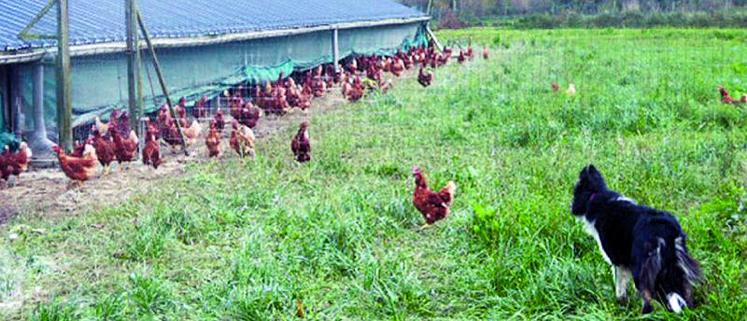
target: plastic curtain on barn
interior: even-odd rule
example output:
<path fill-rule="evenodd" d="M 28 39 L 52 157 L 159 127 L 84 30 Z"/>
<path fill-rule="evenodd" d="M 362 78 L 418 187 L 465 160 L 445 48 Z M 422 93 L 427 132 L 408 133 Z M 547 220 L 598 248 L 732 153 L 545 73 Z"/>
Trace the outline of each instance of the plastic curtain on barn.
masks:
<path fill-rule="evenodd" d="M 239 84 L 248 82 L 253 83 L 276 80 L 281 72 L 288 75 L 294 71 L 306 70 L 320 64 L 332 62 L 333 32 L 328 31 L 205 46 L 156 49 L 173 101 L 185 96 L 190 104 L 202 96 L 215 97 L 225 90 Z M 126 108 L 128 99 L 126 58 L 124 53 L 77 57 L 72 60 L 73 108 L 73 127 L 91 122 L 96 115 L 106 120 L 110 111 L 115 108 Z M 406 50 L 413 46 L 426 45 L 427 41 L 422 23 L 341 30 L 338 34 L 340 58 L 352 55 L 391 55 L 400 49 Z M 141 71 L 145 111 L 152 112 L 165 103 L 149 53 L 143 50 Z M 49 133 L 56 133 L 55 71 L 53 62 L 49 62 L 44 69 L 44 116 Z M 22 79 L 23 123 L 25 131 L 33 128 L 33 65 L 20 67 L 20 74 Z"/>

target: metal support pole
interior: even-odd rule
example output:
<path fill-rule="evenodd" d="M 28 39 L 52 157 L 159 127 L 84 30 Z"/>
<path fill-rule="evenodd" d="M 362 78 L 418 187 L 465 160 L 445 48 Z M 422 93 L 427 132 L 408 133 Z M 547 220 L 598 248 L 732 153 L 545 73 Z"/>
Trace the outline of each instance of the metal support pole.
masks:
<path fill-rule="evenodd" d="M 17 67 L 11 67 L 11 100 L 10 98 L 12 111 L 11 112 L 13 124 L 13 131 L 17 137 L 22 137 L 23 124 L 22 113 L 23 106 L 22 95 L 20 86 L 21 80 L 20 72 Z"/>
<path fill-rule="evenodd" d="M 165 81 L 159 61 L 151 40 L 149 33 L 143 21 L 142 16 L 139 11 L 135 14 L 137 15 L 137 20 L 152 57 L 155 70 L 163 93 L 166 99 L 168 108 L 173 119 L 177 118 Z M 186 142 L 179 121 L 175 121 L 175 122 L 184 151 L 185 155 L 189 156 L 186 147 Z"/>
<path fill-rule="evenodd" d="M 52 148 L 53 142 L 48 139 L 44 116 L 44 64 L 40 63 L 34 66 L 33 83 L 33 108 L 34 130 L 29 140 L 29 144 L 35 158 L 48 158 L 52 153 Z"/>
<path fill-rule="evenodd" d="M 59 136 L 59 145 L 67 151 L 72 151 L 72 99 L 71 76 L 71 67 L 69 45 L 69 27 L 68 0 L 58 0 L 58 42 L 57 65 L 57 116 Z"/>
<path fill-rule="evenodd" d="M 5 121 L 5 128 L 0 128 L 0 131 L 12 131 L 12 124 L 13 122 L 11 116 L 12 111 L 10 101 L 9 80 L 9 68 L 4 66 L 0 66 L 0 109 L 1 107 L 0 113 Z"/>
<path fill-rule="evenodd" d="M 332 39 L 333 51 L 333 56 L 335 72 L 340 72 L 340 68 L 339 63 L 340 59 L 339 48 L 339 31 L 336 27 L 333 31 Z"/>
<path fill-rule="evenodd" d="M 140 74 L 140 54 L 138 38 L 137 20 L 136 16 L 137 10 L 136 0 L 126 0 L 126 12 L 125 16 L 126 36 L 127 49 L 126 47 L 128 74 L 128 104 L 130 116 L 130 122 L 131 128 L 137 128 L 139 119 L 142 115 L 142 84 Z"/>

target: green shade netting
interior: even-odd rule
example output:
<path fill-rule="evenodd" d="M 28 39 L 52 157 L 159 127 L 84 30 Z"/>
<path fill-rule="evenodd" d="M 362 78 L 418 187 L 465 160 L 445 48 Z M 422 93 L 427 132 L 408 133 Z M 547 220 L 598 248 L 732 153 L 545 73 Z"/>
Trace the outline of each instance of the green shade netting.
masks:
<path fill-rule="evenodd" d="M 20 142 L 16 137 L 16 136 L 10 133 L 2 132 L 0 132 L 0 152 L 1 154 L 4 150 L 5 146 L 12 145 L 11 149 L 13 150 L 17 148 L 17 146 Z"/>
<path fill-rule="evenodd" d="M 244 82 L 263 82 L 269 80 L 276 80 L 281 72 L 288 75 L 295 71 L 308 69 L 323 63 L 333 62 L 332 50 L 333 32 L 329 30 L 304 34 L 221 44 L 217 45 L 156 49 L 172 99 L 187 98 L 190 104 L 204 95 L 214 97 L 227 89 Z M 81 125 L 91 121 L 94 116 L 106 116 L 113 108 L 124 108 L 127 104 L 127 61 L 123 53 L 73 58 L 72 62 L 73 126 Z M 399 49 L 407 50 L 412 47 L 427 44 L 423 23 L 340 30 L 338 46 L 341 58 L 351 55 L 392 55 Z M 145 112 L 153 112 L 164 102 L 150 55 L 144 51 L 141 69 Z M 56 132 L 55 65 L 50 61 L 44 67 L 44 112 L 47 129 L 51 132 Z M 23 98 L 24 129 L 33 128 L 32 65 L 21 66 Z"/>
<path fill-rule="evenodd" d="M 4 103 L 6 97 L 4 97 L 5 93 L 0 88 L 0 133 L 2 133 L 8 130 L 6 126 L 5 117 L 5 113 L 9 110 L 9 106 L 5 106 Z"/>

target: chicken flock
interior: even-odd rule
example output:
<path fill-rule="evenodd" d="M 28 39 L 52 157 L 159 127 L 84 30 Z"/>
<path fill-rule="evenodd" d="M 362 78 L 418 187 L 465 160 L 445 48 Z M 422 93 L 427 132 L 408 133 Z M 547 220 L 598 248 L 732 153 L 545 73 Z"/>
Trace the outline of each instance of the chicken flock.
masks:
<path fill-rule="evenodd" d="M 338 72 L 333 64 L 321 65 L 306 71 L 287 76 L 281 73 L 277 80 L 248 87 L 240 86 L 225 91 L 221 97 L 227 101 L 227 114 L 219 107 L 210 118 L 210 98 L 203 96 L 188 110 L 186 98 L 181 98 L 172 111 L 166 103 L 145 123 L 143 144 L 131 128 L 128 113 L 116 110 L 111 113 L 109 122 L 105 123 L 96 117 L 89 137 L 81 142 L 76 142 L 73 151 L 69 154 L 56 145 L 52 148 L 58 159 L 60 168 L 71 181 L 78 186 L 96 176 L 98 165 L 102 167 L 101 177 L 109 175 L 112 162 L 118 162 L 120 170 L 128 168 L 130 163 L 137 161 L 139 149 L 142 163 L 156 170 L 163 164 L 161 145 L 165 145 L 174 153 L 185 150 L 199 143 L 203 133 L 208 158 L 219 158 L 224 155 L 223 138 L 229 122 L 228 147 L 240 157 L 254 158 L 256 154 L 256 138 L 253 130 L 266 114 L 283 116 L 295 109 L 306 111 L 312 106 L 312 100 L 324 96 L 335 88 L 339 88 L 343 98 L 351 102 L 357 102 L 370 92 L 385 93 L 393 87 L 391 79 L 386 79 L 387 73 L 399 78 L 407 70 L 417 69 L 417 82 L 424 87 L 430 86 L 435 78 L 432 70 L 446 65 L 453 59 L 461 64 L 476 58 L 471 45 L 454 56 L 454 51 L 447 47 L 440 51 L 432 44 L 424 47 L 416 47 L 406 52 L 399 51 L 391 57 L 373 56 L 361 56 L 344 60 Z M 414 167 L 415 189 L 412 203 L 422 214 L 428 226 L 447 217 L 457 185 L 452 182 L 436 193 L 428 187 L 424 174 L 418 167 Z M 26 142 L 13 146 L 5 146 L 0 156 L 0 178 L 5 182 L 27 170 L 32 154 Z M 311 161 L 312 149 L 308 121 L 303 121 L 291 142 L 291 150 L 296 161 L 302 163 Z M 738 99 L 732 98 L 724 87 L 720 85 L 719 90 L 724 104 L 747 104 L 747 94 Z M 574 84 L 569 84 L 565 95 L 574 96 L 577 92 Z M 483 48 L 482 57 L 487 61 L 490 56 L 489 48 Z M 561 86 L 553 81 L 551 88 L 553 92 L 560 92 Z M 209 119 L 207 130 L 203 130 L 200 120 Z"/>
<path fill-rule="evenodd" d="M 408 51 L 399 51 L 391 56 L 365 56 L 351 57 L 342 61 L 339 70 L 332 64 L 321 65 L 303 72 L 296 72 L 288 76 L 281 73 L 276 81 L 270 81 L 250 86 L 239 86 L 225 91 L 221 98 L 227 101 L 226 109 L 219 108 L 211 115 L 211 99 L 205 96 L 196 101 L 192 107 L 187 107 L 187 98 L 181 98 L 172 110 L 166 103 L 146 121 L 142 142 L 131 127 L 128 113 L 116 109 L 111 113 L 108 124 L 96 116 L 88 138 L 82 141 L 76 141 L 73 150 L 69 154 L 58 146 L 53 146 L 60 168 L 73 184 L 79 186 L 92 178 L 109 176 L 111 165 L 116 162 L 120 170 L 126 170 L 131 163 L 138 159 L 138 149 L 143 164 L 156 170 L 163 164 L 162 144 L 173 153 L 186 150 L 204 141 L 208 158 L 221 158 L 224 154 L 224 143 L 240 157 L 254 158 L 256 154 L 256 137 L 253 130 L 265 115 L 283 116 L 295 109 L 305 112 L 312 107 L 312 100 L 325 96 L 338 87 L 343 98 L 350 102 L 357 102 L 371 92 L 387 93 L 394 85 L 388 76 L 399 77 L 409 70 L 417 69 L 417 81 L 424 87 L 430 86 L 435 78 L 432 70 L 447 65 L 453 58 L 462 63 L 475 58 L 473 47 L 460 50 L 458 56 L 454 58 L 454 50 L 447 47 L 440 51 L 432 44 L 423 47 L 415 47 Z M 6 146 L 0 157 L 0 168 L 3 182 L 20 175 L 27 169 L 32 155 L 26 142 L 18 146 Z M 448 212 L 443 210 L 450 202 L 427 203 L 436 199 L 427 195 L 427 186 L 421 172 L 416 194 L 412 200 L 430 224 L 445 217 Z M 308 121 L 302 121 L 290 145 L 295 160 L 301 164 L 312 160 L 312 149 Z M 484 48 L 483 58 L 488 59 L 490 49 Z M 200 121 L 209 120 L 206 130 Z"/>

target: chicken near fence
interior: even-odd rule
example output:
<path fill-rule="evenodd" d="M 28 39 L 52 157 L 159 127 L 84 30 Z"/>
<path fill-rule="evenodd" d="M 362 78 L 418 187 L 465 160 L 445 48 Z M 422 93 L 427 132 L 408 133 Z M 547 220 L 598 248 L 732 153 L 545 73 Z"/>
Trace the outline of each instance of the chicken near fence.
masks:
<path fill-rule="evenodd" d="M 202 125 L 195 119 L 189 127 L 182 127 L 182 131 L 184 135 L 185 143 L 187 147 L 192 146 L 196 144 L 198 139 L 202 132 Z"/>
<path fill-rule="evenodd" d="M 107 134 L 109 133 L 109 127 L 110 127 L 108 123 L 104 123 L 100 118 L 99 116 L 95 116 L 94 121 L 95 126 L 98 130 L 99 132 Z"/>
<path fill-rule="evenodd" d="M 76 140 L 73 145 L 73 149 L 69 156 L 78 157 L 82 157 L 87 141 L 79 142 L 81 141 Z"/>
<path fill-rule="evenodd" d="M 139 140 L 134 130 L 130 131 L 129 136 L 125 138 L 116 130 L 110 129 L 110 134 L 114 143 L 114 153 L 118 162 L 120 165 L 125 164 L 132 162 L 136 159 L 137 155 Z"/>
<path fill-rule="evenodd" d="M 115 151 L 116 148 L 114 143 L 111 138 L 105 137 L 98 130 L 96 126 L 93 126 L 92 130 L 93 138 L 89 143 L 94 147 L 98 160 L 101 165 L 103 169 L 103 175 L 107 175 L 109 172 L 111 163 L 115 160 L 116 156 Z M 113 127 L 110 127 L 110 130 L 118 135 L 119 135 L 118 130 Z"/>
<path fill-rule="evenodd" d="M 222 133 L 225 128 L 225 118 L 222 110 L 219 109 L 214 116 L 213 120 L 216 124 L 216 127 L 219 133 Z"/>
<path fill-rule="evenodd" d="M 142 153 L 142 160 L 143 164 L 147 166 L 151 166 L 156 170 L 162 163 L 160 149 L 160 145 L 158 141 L 158 137 L 159 133 L 157 126 L 153 122 L 148 121 L 146 132 L 145 142 Z"/>
<path fill-rule="evenodd" d="M 348 101 L 352 102 L 356 102 L 360 100 L 364 96 L 365 92 L 361 78 L 359 76 L 355 76 L 354 80 L 352 85 L 349 85 L 346 91 L 346 97 Z"/>
<path fill-rule="evenodd" d="M 109 127 L 118 130 L 119 133 L 124 136 L 128 135 L 130 131 L 130 125 L 129 120 L 130 122 L 129 114 L 125 111 L 121 111 L 118 109 L 114 109 L 110 115 Z M 99 131 L 104 137 L 109 135 L 108 131 L 104 132 Z"/>
<path fill-rule="evenodd" d="M 90 180 L 95 174 L 97 167 L 97 157 L 96 152 L 93 146 L 89 144 L 85 144 L 84 151 L 82 157 L 75 157 L 67 155 L 59 146 L 55 145 L 52 148 L 57 155 L 60 168 L 69 179 L 75 184 L 79 186 L 84 182 Z"/>
<path fill-rule="evenodd" d="M 23 171 L 24 172 L 28 170 L 28 166 L 32 156 L 32 152 L 26 142 L 21 142 L 18 148 L 14 153 L 9 146 L 5 146 L 3 151 L 0 155 L 0 179 L 7 183 L 11 177 L 19 177 Z"/>
<path fill-rule="evenodd" d="M 398 77 L 402 76 L 402 75 L 406 69 L 404 62 L 398 57 L 395 57 L 390 68 L 392 74 Z"/>
<path fill-rule="evenodd" d="M 175 153 L 177 147 L 185 148 L 182 139 L 176 126 L 174 120 L 169 118 L 165 122 L 165 124 L 161 125 L 159 123 L 160 129 L 160 135 L 163 140 L 170 146 L 172 153 Z"/>
<path fill-rule="evenodd" d="M 200 119 L 207 118 L 208 116 L 207 104 L 208 98 L 207 96 L 203 96 L 196 102 L 195 103 L 192 110 L 193 117 Z"/>
<path fill-rule="evenodd" d="M 235 119 L 241 124 L 247 126 L 251 128 L 255 128 L 258 124 L 259 120 L 263 117 L 263 111 L 259 108 L 254 106 L 251 102 L 248 102 L 240 112 L 239 117 Z"/>
<path fill-rule="evenodd" d="M 219 158 L 222 156 L 221 139 L 219 132 L 218 132 L 216 123 L 213 121 L 211 121 L 208 133 L 205 139 L 205 143 L 207 147 L 208 153 L 208 158 L 212 158 L 214 157 Z"/>
<path fill-rule="evenodd" d="M 232 149 L 242 158 L 247 156 L 251 157 L 255 157 L 255 141 L 256 139 L 253 130 L 247 126 L 240 124 L 235 120 L 232 124 L 232 129 L 231 136 L 229 142 Z"/>

